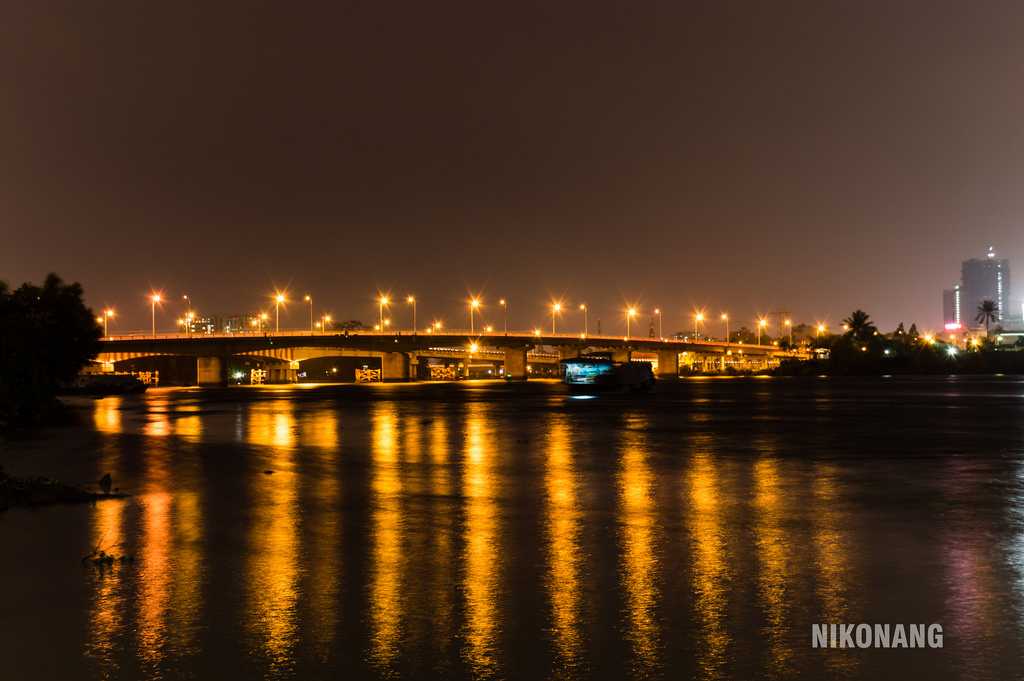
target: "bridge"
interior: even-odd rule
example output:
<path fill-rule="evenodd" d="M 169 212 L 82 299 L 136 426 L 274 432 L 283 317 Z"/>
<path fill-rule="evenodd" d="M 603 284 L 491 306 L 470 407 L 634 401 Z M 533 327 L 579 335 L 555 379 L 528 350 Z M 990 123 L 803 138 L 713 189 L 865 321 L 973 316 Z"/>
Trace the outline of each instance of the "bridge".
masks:
<path fill-rule="evenodd" d="M 198 385 L 225 385 L 229 379 L 229 367 L 240 362 L 256 362 L 266 368 L 270 382 L 296 381 L 302 363 L 312 359 L 334 357 L 364 358 L 379 361 L 381 381 L 407 381 L 427 375 L 424 369 L 432 364 L 457 362 L 461 375 L 468 376 L 471 365 L 493 365 L 495 374 L 513 380 L 526 380 L 536 366 L 555 366 L 560 360 L 590 355 L 608 356 L 617 361 L 651 361 L 659 378 L 677 378 L 682 366 L 700 370 L 763 369 L 778 363 L 781 358 L 804 356 L 772 345 L 759 345 L 709 340 L 650 338 L 573 334 L 541 334 L 537 332 L 472 332 L 465 330 L 446 330 L 442 332 L 363 331 L 331 332 L 292 331 L 222 334 L 141 334 L 103 337 L 97 361 L 109 369 L 131 369 L 143 359 L 168 358 L 195 363 L 195 378 Z"/>

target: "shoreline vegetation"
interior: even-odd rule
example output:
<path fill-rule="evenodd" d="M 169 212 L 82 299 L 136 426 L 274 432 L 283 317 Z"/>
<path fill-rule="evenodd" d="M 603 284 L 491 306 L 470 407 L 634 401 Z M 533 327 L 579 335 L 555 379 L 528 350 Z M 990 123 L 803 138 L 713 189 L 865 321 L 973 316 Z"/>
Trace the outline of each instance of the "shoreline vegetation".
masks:
<path fill-rule="evenodd" d="M 58 480 L 39 476 L 21 478 L 7 475 L 0 467 L 0 511 L 5 511 L 12 507 L 35 507 L 59 504 L 69 504 L 92 503 L 103 500 L 128 498 L 130 495 L 109 487 L 110 479 L 107 475 L 97 484 L 101 487 L 100 491 L 91 491 L 84 486 L 65 483 Z"/>
<path fill-rule="evenodd" d="M 27 283 L 12 291 L 5 282 L 0 281 L 0 431 L 15 427 L 33 426 L 59 418 L 63 408 L 56 396 L 60 386 L 72 382 L 81 370 L 98 352 L 101 333 L 94 314 L 83 302 L 83 289 L 79 283 L 65 284 L 57 275 L 50 273 L 41 287 Z"/>
<path fill-rule="evenodd" d="M 1024 349 L 1019 342 L 1012 345 L 998 344 L 1001 331 L 997 326 L 991 334 L 988 328 L 992 313 L 990 301 L 985 301 L 979 306 L 978 321 L 986 326 L 984 334 L 954 334 L 946 338 L 918 331 L 915 323 L 907 330 L 902 323 L 891 333 L 881 333 L 864 311 L 857 310 L 844 320 L 844 334 L 816 338 L 808 345 L 821 356 L 808 360 L 785 360 L 768 374 L 781 376 L 961 375 L 1024 374 Z"/>

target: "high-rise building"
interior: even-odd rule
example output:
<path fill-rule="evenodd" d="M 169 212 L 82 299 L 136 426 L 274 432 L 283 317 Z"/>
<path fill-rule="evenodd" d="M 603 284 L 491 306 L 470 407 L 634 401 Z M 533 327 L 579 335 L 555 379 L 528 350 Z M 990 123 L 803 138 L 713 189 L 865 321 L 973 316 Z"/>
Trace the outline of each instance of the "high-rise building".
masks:
<path fill-rule="evenodd" d="M 960 293 L 960 318 L 957 320 L 965 326 L 974 326 L 978 308 L 984 300 L 991 300 L 996 304 L 998 320 L 1012 313 L 1009 307 L 1010 279 L 1009 261 L 1005 259 L 998 259 L 993 248 L 989 247 L 985 258 L 973 258 L 962 262 Z"/>
<path fill-rule="evenodd" d="M 943 291 L 943 320 L 947 330 L 951 330 L 963 327 L 963 322 L 961 318 L 961 285 L 956 283 L 952 289 L 947 289 Z"/>

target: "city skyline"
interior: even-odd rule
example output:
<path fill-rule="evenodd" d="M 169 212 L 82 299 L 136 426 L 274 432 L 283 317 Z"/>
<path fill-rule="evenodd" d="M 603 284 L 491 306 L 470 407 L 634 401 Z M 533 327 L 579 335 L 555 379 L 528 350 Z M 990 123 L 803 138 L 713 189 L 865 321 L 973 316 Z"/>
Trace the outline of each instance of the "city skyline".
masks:
<path fill-rule="evenodd" d="M 588 5 L 588 12 L 523 4 L 494 22 L 475 4 L 433 8 L 332 7 L 284 16 L 273 8 L 228 3 L 202 11 L 146 7 L 90 13 L 69 2 L 62 12 L 28 5 L 13 10 L 0 52 L 8 86 L 0 134 L 6 157 L 0 200 L 5 246 L 0 252 L 0 276 L 11 284 L 41 280 L 49 270 L 82 283 L 93 308 L 118 305 L 129 328 L 146 326 L 145 296 L 151 287 L 194 294 L 206 310 L 241 311 L 272 285 L 308 289 L 338 312 L 370 317 L 375 290 L 410 291 L 454 309 L 465 291 L 508 297 L 541 308 L 550 296 L 729 311 L 742 316 L 785 308 L 801 320 L 837 319 L 860 307 L 889 329 L 901 321 L 939 328 L 943 315 L 937 296 L 964 257 L 993 242 L 1012 263 L 1024 257 L 1018 229 L 1024 212 L 1016 181 L 1024 170 L 1017 74 L 1024 9 L 1008 2 L 967 9 L 952 3 L 878 8 L 806 5 L 735 12 L 725 7 Z"/>

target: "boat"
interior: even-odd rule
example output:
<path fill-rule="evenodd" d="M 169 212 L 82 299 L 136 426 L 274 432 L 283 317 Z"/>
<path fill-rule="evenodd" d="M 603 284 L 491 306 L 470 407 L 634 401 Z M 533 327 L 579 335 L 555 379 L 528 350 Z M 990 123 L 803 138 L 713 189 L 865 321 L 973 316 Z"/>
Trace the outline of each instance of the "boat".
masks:
<path fill-rule="evenodd" d="M 654 385 L 655 379 L 650 362 L 617 362 L 610 359 L 595 357 L 585 357 L 562 360 L 561 363 L 564 383 L 572 390 L 641 390 L 650 388 Z"/>

